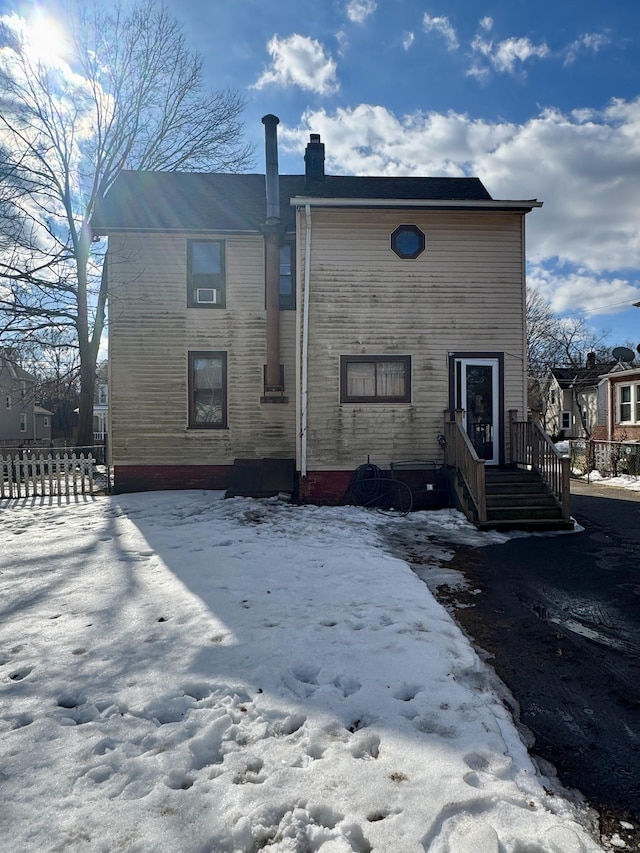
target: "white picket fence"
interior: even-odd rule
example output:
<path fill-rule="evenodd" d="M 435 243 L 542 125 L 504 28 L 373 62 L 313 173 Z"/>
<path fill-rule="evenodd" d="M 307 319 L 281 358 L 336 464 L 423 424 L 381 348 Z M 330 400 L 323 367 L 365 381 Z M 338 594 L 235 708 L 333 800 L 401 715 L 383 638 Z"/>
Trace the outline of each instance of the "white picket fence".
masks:
<path fill-rule="evenodd" d="M 38 496 L 64 496 L 94 494 L 96 490 L 95 477 L 95 460 L 91 453 L 80 453 L 48 454 L 29 452 L 0 455 L 0 498 L 18 498 Z"/>

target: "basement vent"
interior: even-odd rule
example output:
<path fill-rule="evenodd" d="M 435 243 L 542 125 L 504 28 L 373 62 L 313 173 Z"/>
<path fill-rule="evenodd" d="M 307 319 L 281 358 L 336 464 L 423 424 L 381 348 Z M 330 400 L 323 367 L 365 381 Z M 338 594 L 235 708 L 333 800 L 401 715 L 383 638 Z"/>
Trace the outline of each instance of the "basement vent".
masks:
<path fill-rule="evenodd" d="M 217 303 L 218 292 L 217 289 L 209 288 L 197 288 L 195 292 L 195 299 L 196 303 L 213 304 Z"/>

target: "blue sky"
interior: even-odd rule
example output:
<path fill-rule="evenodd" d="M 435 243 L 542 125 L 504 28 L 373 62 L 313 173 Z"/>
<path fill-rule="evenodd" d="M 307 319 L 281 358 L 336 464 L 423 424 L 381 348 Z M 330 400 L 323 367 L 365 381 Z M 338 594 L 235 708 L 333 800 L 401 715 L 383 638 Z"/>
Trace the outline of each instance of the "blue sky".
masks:
<path fill-rule="evenodd" d="M 202 55 L 207 82 L 214 88 L 234 87 L 247 97 L 246 134 L 256 145 L 255 171 L 264 171 L 263 114 L 279 115 L 280 171 L 300 174 L 308 132 L 319 132 L 326 147 L 327 171 L 334 174 L 478 175 L 495 198 L 539 198 L 545 205 L 527 216 L 529 281 L 540 289 L 560 315 L 583 316 L 595 330 L 608 329 L 611 345 L 627 342 L 640 345 L 640 309 L 630 306 L 640 299 L 640 9 L 639 0 L 433 0 L 224 0 L 166 0 L 165 4 L 183 25 L 190 46 Z M 0 10 L 24 11 L 24 4 L 0 0 Z"/>

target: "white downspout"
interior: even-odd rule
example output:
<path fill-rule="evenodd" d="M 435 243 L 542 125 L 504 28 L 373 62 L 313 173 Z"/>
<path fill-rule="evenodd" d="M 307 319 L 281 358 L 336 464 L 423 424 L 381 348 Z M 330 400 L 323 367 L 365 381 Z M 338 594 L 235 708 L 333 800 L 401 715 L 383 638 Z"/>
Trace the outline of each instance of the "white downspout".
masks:
<path fill-rule="evenodd" d="M 308 343 L 309 321 L 309 297 L 310 289 L 309 285 L 310 271 L 311 231 L 311 220 L 310 205 L 306 203 L 305 208 L 306 234 L 305 243 L 304 284 L 302 343 L 301 407 L 301 476 L 306 478 L 307 470 L 307 415 L 308 393 Z"/>

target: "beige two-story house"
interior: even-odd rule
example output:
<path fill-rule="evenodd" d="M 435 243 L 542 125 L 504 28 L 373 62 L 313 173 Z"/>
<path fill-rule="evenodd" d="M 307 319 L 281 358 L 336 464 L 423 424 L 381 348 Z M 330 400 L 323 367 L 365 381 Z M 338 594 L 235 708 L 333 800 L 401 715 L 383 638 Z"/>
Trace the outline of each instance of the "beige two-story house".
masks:
<path fill-rule="evenodd" d="M 582 438 L 591 436 L 598 423 L 598 385 L 602 376 L 612 369 L 617 361 L 598 362 L 594 353 L 588 353 L 585 364 L 581 366 L 559 367 L 550 369 L 547 383 L 544 418 L 547 431 L 556 439 Z"/>
<path fill-rule="evenodd" d="M 304 175 L 279 175 L 277 166 L 276 117 L 265 116 L 266 174 L 122 173 L 93 219 L 94 234 L 108 237 L 110 446 L 116 491 L 162 488 L 226 488 L 241 464 L 264 459 L 293 473 L 301 500 L 340 502 L 356 469 L 369 461 L 387 470 L 398 460 L 432 460 L 441 465 L 444 412 L 458 410 L 470 442 L 487 466 L 502 466 L 509 460 L 510 418 L 526 418 L 525 261 L 525 218 L 538 200 L 494 200 L 478 178 L 333 176 L 324 172 L 324 144 L 312 133 L 305 155 Z"/>

